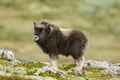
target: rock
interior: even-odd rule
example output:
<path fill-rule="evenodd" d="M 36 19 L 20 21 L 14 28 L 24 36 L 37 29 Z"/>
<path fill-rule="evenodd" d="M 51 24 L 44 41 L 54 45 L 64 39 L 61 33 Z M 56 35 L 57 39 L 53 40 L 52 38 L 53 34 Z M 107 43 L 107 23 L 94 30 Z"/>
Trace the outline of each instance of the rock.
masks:
<path fill-rule="evenodd" d="M 114 65 L 120 67 L 120 63 L 117 63 Z"/>
<path fill-rule="evenodd" d="M 48 66 L 38 69 L 36 73 L 34 74 L 37 76 L 41 74 L 42 73 L 48 74 L 52 73 L 56 75 L 56 76 L 60 76 L 64 78 L 68 75 L 63 71 L 59 69 L 55 69 L 49 66 Z"/>
<path fill-rule="evenodd" d="M 120 63 L 114 64 L 111 63 L 106 61 L 99 61 L 89 60 L 85 62 L 84 65 L 85 68 L 97 68 L 101 69 L 108 70 L 108 72 L 110 72 L 114 75 L 120 75 Z"/>
<path fill-rule="evenodd" d="M 108 69 L 109 67 L 109 63 L 106 61 L 99 61 L 89 60 L 85 62 L 84 65 L 85 68 L 95 68 Z"/>
<path fill-rule="evenodd" d="M 0 51 L 0 57 L 3 58 L 4 58 L 8 61 L 12 61 L 19 62 L 19 61 L 15 59 L 14 54 L 14 52 L 9 50 L 3 49 L 1 50 Z"/>
<path fill-rule="evenodd" d="M 120 66 L 116 65 L 112 64 L 114 65 L 110 65 L 108 69 L 108 70 L 114 74 L 115 75 L 116 75 L 120 76 Z"/>

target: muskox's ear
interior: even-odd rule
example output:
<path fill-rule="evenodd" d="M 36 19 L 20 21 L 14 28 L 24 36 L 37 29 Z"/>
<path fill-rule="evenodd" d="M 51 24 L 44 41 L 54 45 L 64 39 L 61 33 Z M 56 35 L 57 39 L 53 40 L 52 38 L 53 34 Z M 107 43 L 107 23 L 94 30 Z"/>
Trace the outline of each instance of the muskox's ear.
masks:
<path fill-rule="evenodd" d="M 34 30 L 38 25 L 38 22 L 33 22 L 34 26 Z"/>
<path fill-rule="evenodd" d="M 33 22 L 34 25 L 38 23 L 37 22 Z"/>
<path fill-rule="evenodd" d="M 35 26 L 40 22 L 33 22 L 35 28 Z"/>

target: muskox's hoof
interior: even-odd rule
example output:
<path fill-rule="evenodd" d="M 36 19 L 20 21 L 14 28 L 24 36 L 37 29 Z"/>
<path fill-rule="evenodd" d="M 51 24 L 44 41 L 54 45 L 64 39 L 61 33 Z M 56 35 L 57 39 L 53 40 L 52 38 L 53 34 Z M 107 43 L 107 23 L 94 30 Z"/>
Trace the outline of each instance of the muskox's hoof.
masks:
<path fill-rule="evenodd" d="M 44 67 L 45 72 L 48 73 L 52 73 L 50 72 L 54 73 L 57 73 L 58 68 L 55 68 L 51 66 L 46 66 L 48 67 Z"/>
<path fill-rule="evenodd" d="M 46 74 L 53 73 L 57 73 L 57 68 L 54 68 L 50 66 L 45 66 L 45 67 L 38 69 L 36 73 L 34 75 L 38 76 L 40 73 L 48 73 Z"/>
<path fill-rule="evenodd" d="M 72 68 L 68 70 L 68 73 L 70 74 L 77 75 L 81 75 L 86 73 L 81 69 L 79 69 L 75 67 L 76 68 Z"/>
<path fill-rule="evenodd" d="M 52 74 L 51 73 L 57 76 L 60 76 L 64 78 L 67 76 L 67 75 L 68 74 L 63 71 L 57 68 L 51 67 L 52 66 L 47 66 L 45 67 L 44 67 L 40 69 L 38 69 L 36 73 L 34 75 L 38 76 L 42 73 L 48 74 Z"/>

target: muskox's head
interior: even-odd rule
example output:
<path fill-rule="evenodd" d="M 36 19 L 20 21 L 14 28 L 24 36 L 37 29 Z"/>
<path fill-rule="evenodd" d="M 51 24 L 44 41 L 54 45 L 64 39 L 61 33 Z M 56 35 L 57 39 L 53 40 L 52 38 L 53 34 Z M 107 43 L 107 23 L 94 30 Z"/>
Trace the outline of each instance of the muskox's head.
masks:
<path fill-rule="evenodd" d="M 37 41 L 41 41 L 41 42 L 45 40 L 51 32 L 56 28 L 53 27 L 55 26 L 47 22 L 43 21 L 41 22 L 34 22 L 34 40 Z"/>

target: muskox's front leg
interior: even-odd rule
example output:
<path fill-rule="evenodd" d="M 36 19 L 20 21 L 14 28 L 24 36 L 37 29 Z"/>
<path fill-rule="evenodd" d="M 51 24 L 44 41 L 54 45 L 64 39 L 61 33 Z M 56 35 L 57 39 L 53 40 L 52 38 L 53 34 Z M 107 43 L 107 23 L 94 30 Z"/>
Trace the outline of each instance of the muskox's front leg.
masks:
<path fill-rule="evenodd" d="M 54 54 L 49 54 L 50 60 L 50 64 L 51 68 L 52 68 L 56 70 L 59 69 L 57 67 L 57 63 L 58 55 Z"/>
<path fill-rule="evenodd" d="M 35 74 L 35 75 L 39 75 L 42 71 L 43 74 L 43 72 L 47 73 L 51 73 L 51 72 L 56 74 L 58 71 L 61 72 L 63 71 L 58 70 L 57 66 L 57 62 L 58 56 L 54 54 L 49 54 L 50 60 L 50 65 L 46 66 L 41 69 L 38 70 Z"/>

